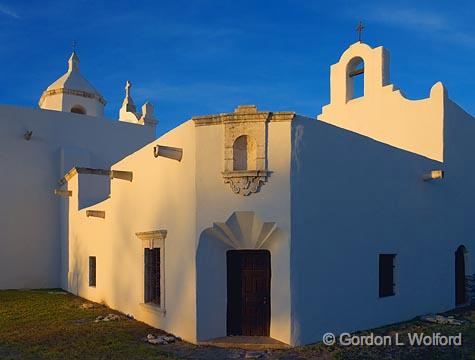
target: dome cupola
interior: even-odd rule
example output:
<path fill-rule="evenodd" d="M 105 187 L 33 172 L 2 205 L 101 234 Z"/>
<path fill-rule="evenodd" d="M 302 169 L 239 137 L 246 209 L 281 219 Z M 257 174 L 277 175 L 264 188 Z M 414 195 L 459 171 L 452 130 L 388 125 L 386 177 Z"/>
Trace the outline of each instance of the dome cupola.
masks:
<path fill-rule="evenodd" d="M 106 103 L 102 96 L 89 82 L 80 72 L 79 67 L 79 57 L 74 51 L 68 61 L 68 71 L 62 76 L 50 85 L 43 93 L 39 101 L 40 108 L 44 109 L 76 113 L 99 117 L 103 117 L 104 111 L 104 107 Z"/>

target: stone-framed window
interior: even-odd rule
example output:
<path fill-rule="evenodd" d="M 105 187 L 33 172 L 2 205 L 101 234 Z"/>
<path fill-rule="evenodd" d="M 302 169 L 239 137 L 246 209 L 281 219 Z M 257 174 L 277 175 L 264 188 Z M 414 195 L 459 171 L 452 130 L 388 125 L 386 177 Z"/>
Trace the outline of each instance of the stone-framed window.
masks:
<path fill-rule="evenodd" d="M 267 167 L 267 142 L 268 124 L 271 113 L 265 112 L 258 112 L 256 106 L 239 106 L 232 117 L 223 122 L 224 126 L 225 139 L 224 170 L 222 173 L 225 183 L 229 183 L 231 188 L 234 193 L 246 196 L 259 191 L 261 186 L 266 183 L 269 175 Z"/>
<path fill-rule="evenodd" d="M 165 313 L 165 239 L 167 234 L 167 230 L 153 230 L 155 231 L 139 232 L 135 234 L 141 242 L 142 264 L 142 277 L 140 281 L 142 285 L 141 304 L 146 310 Z"/>
<path fill-rule="evenodd" d="M 224 168 L 221 174 L 225 184 L 229 184 L 232 191 L 236 194 L 246 196 L 259 192 L 261 188 L 268 180 L 272 172 L 269 168 L 268 147 L 269 123 L 292 121 L 295 117 L 295 113 L 289 112 L 277 112 L 259 111 L 255 105 L 240 105 L 231 113 L 193 117 L 195 126 L 222 126 L 224 131 Z"/>
<path fill-rule="evenodd" d="M 161 274 L 160 267 L 161 259 L 160 248 L 145 248 L 144 251 L 144 303 L 151 303 L 160 306 L 161 292 Z"/>

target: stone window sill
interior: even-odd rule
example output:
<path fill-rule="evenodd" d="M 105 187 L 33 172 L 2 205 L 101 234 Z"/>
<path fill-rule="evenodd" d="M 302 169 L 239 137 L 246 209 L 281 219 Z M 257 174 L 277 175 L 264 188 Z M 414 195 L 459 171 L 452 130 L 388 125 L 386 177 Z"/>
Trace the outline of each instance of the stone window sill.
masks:
<path fill-rule="evenodd" d="M 226 171 L 222 172 L 223 177 L 227 178 L 244 177 L 260 177 L 264 176 L 265 177 L 269 176 L 270 171 L 264 170 L 234 170 L 230 171 Z"/>
<path fill-rule="evenodd" d="M 158 313 L 164 315 L 166 314 L 166 310 L 158 305 L 151 303 L 141 303 L 139 304 L 141 308 L 149 312 Z"/>

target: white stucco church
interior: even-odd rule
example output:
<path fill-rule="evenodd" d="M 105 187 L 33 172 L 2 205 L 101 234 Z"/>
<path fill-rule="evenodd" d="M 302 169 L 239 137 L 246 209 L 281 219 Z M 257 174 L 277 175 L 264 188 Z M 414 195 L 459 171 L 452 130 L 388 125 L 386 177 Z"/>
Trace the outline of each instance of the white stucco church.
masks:
<path fill-rule="evenodd" d="M 345 51 L 330 70 L 330 102 L 315 119 L 290 112 L 264 111 L 253 105 L 242 105 L 228 113 L 194 117 L 155 140 L 154 107 L 147 102 L 138 113 L 131 94 L 131 84 L 127 81 L 125 98 L 117 122 L 103 119 L 104 99 L 80 72 L 78 54 L 71 55 L 67 72 L 42 93 L 39 110 L 0 105 L 0 144 L 2 155 L 0 238 L 0 288 L 60 287 L 92 301 L 97 301 L 195 343 L 232 335 L 271 337 L 291 346 L 321 341 L 323 334 L 357 331 L 410 319 L 418 315 L 446 310 L 469 303 L 473 297 L 475 229 L 471 216 L 475 200 L 471 163 L 475 157 L 475 119 L 451 100 L 441 82 L 434 84 L 427 99 L 409 100 L 390 80 L 388 51 L 358 41 Z"/>

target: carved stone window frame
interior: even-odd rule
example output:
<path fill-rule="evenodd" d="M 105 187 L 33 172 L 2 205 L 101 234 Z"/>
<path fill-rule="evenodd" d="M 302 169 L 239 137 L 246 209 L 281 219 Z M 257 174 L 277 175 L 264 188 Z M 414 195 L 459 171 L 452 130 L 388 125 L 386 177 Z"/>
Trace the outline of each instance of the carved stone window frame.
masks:
<path fill-rule="evenodd" d="M 209 115 L 193 117 L 196 127 L 217 125 L 216 126 L 224 126 L 224 169 L 222 175 L 225 184 L 229 184 L 233 192 L 240 195 L 247 196 L 253 193 L 259 192 L 262 185 L 267 182 L 268 178 L 272 172 L 268 170 L 268 134 L 270 122 L 283 122 L 292 121 L 295 117 L 295 113 L 291 112 L 277 112 L 259 111 L 255 105 L 240 105 L 231 113 L 226 113 L 214 115 Z M 236 139 L 244 135 L 252 137 L 256 142 L 257 147 L 256 152 L 256 165 L 255 169 L 250 170 L 234 170 L 233 146 Z"/>
<path fill-rule="evenodd" d="M 224 128 L 224 170 L 222 174 L 225 183 L 228 183 L 235 194 L 246 196 L 259 191 L 261 186 L 266 183 L 270 172 L 268 171 L 267 166 L 268 160 L 267 156 L 268 132 L 268 124 L 271 113 L 267 112 L 258 112 L 256 106 L 240 106 L 235 111 L 232 117 L 227 119 L 223 122 Z M 255 141 L 256 149 L 255 169 L 243 170 L 234 170 L 234 142 L 242 136 L 247 136 Z"/>
<path fill-rule="evenodd" d="M 140 281 L 141 287 L 141 301 L 140 306 L 147 311 L 157 313 L 164 315 L 166 314 L 165 301 L 166 297 L 165 290 L 165 241 L 167 234 L 167 230 L 152 230 L 154 231 L 138 232 L 135 234 L 140 241 L 141 239 L 141 277 Z M 145 288 L 144 284 L 145 280 L 145 249 L 153 249 L 158 247 L 160 250 L 160 305 L 143 302 L 145 298 Z"/>

